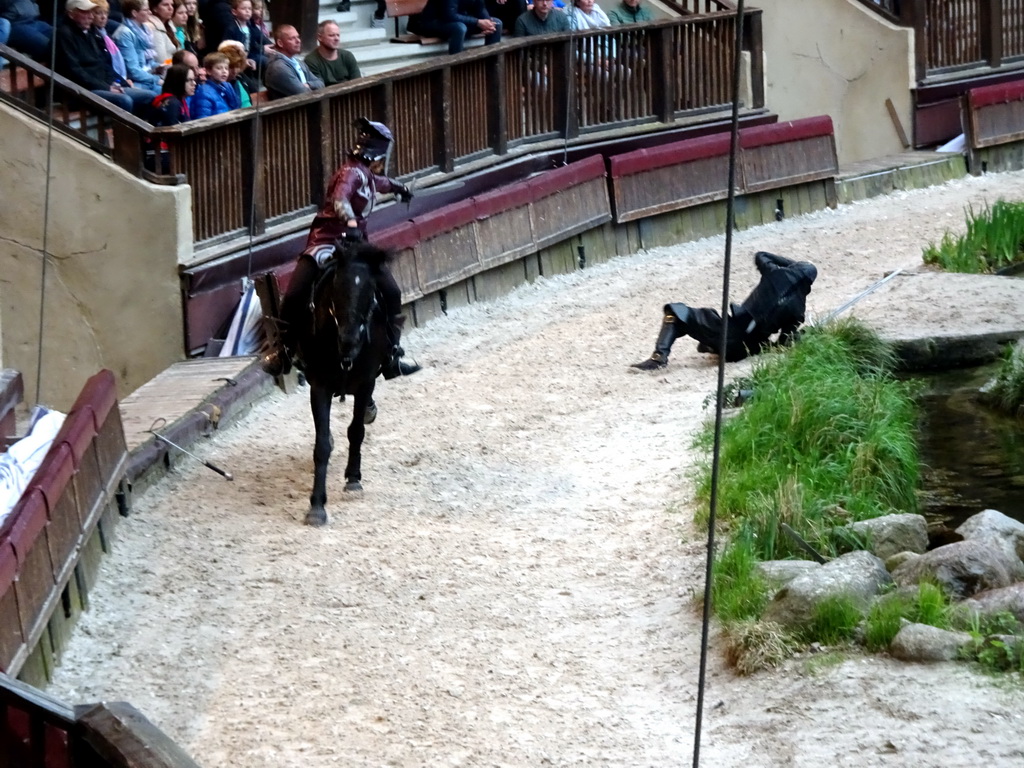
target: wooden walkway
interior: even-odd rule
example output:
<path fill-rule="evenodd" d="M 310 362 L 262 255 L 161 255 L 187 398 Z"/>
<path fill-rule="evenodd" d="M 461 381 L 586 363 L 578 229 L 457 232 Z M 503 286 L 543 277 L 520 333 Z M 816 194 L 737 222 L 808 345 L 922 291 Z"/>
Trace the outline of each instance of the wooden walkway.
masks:
<path fill-rule="evenodd" d="M 166 419 L 166 426 L 170 426 L 194 410 L 198 409 L 218 392 L 232 385 L 228 380 L 237 381 L 243 372 L 257 364 L 255 356 L 223 358 L 203 358 L 176 363 L 123 399 L 120 406 L 127 448 L 132 451 L 152 438 L 148 431 L 157 419 Z M 215 422 L 220 417 L 211 406 L 209 414 Z"/>

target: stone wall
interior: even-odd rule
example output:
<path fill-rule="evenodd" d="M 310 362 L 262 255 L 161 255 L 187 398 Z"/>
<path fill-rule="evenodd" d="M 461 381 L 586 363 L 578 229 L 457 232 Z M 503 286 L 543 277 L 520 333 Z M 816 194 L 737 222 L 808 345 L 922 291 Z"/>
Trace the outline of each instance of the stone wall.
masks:
<path fill-rule="evenodd" d="M 778 113 L 780 121 L 825 114 L 834 117 L 838 159 L 843 164 L 905 152 L 884 101 L 891 99 L 908 138 L 912 133 L 911 93 L 913 72 L 913 30 L 892 25 L 853 0 L 760 0 L 755 4 L 763 9 L 763 34 L 766 63 L 766 107 Z"/>
<path fill-rule="evenodd" d="M 127 174 L 90 149 L 55 131 L 53 135 L 47 249 L 53 257 L 47 262 L 39 402 L 59 408 L 68 408 L 89 376 L 106 367 L 115 373 L 120 398 L 185 356 L 178 265 L 192 249 L 190 188 L 155 186 Z M 44 208 L 46 196 L 47 126 L 0 104 L 0 134 L 4 137 L 0 163 L 0 188 L 6 190 L 0 212 L 0 358 L 5 366 L 20 370 L 25 378 L 26 403 L 35 402 L 40 313 Z"/>

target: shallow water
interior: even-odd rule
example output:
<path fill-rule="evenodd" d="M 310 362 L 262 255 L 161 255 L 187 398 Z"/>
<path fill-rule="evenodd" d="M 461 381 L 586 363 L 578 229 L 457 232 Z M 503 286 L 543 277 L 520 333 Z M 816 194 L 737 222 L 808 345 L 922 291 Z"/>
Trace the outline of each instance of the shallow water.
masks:
<path fill-rule="evenodd" d="M 919 398 L 920 416 L 919 448 L 922 464 L 922 488 L 921 511 L 931 520 L 954 528 L 968 517 L 984 509 L 996 509 L 1024 523 L 1024 422 L 1001 414 L 985 405 L 977 390 L 996 374 L 996 364 L 979 368 L 949 371 L 920 378 L 924 388 Z"/>

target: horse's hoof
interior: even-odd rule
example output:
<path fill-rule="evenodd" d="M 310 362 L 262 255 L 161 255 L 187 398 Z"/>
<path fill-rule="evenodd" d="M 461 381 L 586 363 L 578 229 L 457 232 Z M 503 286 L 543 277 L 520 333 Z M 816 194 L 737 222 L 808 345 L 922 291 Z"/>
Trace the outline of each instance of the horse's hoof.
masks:
<path fill-rule="evenodd" d="M 327 524 L 328 520 L 327 514 L 324 509 L 310 509 L 305 518 L 306 525 L 317 527 L 321 527 Z"/>
<path fill-rule="evenodd" d="M 371 402 L 365 410 L 363 422 L 365 426 L 373 423 L 377 417 L 378 413 L 378 408 L 375 402 Z"/>
<path fill-rule="evenodd" d="M 346 483 L 344 490 L 347 492 L 361 492 L 363 489 L 361 483 L 358 481 L 350 481 Z"/>

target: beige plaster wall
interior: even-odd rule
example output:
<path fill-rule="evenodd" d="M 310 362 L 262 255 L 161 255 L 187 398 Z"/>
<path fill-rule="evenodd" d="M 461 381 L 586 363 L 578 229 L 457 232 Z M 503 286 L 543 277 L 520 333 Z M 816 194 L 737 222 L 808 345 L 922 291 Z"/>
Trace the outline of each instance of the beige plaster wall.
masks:
<path fill-rule="evenodd" d="M 87 378 L 103 367 L 113 370 L 121 398 L 184 356 L 181 301 L 177 265 L 191 249 L 191 198 L 189 188 L 152 185 L 131 176 L 82 145 L 53 132 L 47 249 L 53 257 L 47 261 L 39 402 L 62 409 L 69 407 Z M 36 402 L 39 340 L 47 128 L 0 103 L 0 189 L 4 190 L 0 214 L 0 331 L 3 364 L 23 372 L 27 403 Z"/>
<path fill-rule="evenodd" d="M 905 152 L 885 104 L 886 97 L 892 100 L 908 138 L 912 136 L 910 91 L 913 73 L 913 31 L 888 23 L 853 0 L 755 0 L 751 4 L 762 8 L 766 79 L 766 106 L 784 120 L 827 114 L 833 116 L 840 164 Z"/>

